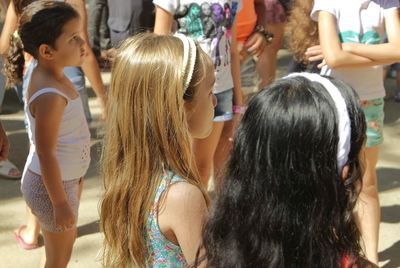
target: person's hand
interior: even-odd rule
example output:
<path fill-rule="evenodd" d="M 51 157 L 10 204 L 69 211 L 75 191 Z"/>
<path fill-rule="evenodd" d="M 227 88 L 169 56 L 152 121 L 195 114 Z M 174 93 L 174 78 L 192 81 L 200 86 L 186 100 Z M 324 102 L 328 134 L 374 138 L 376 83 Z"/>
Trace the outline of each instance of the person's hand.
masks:
<path fill-rule="evenodd" d="M 9 141 L 7 136 L 5 132 L 1 123 L 0 124 L 0 161 L 2 161 L 8 159 L 9 149 Z"/>
<path fill-rule="evenodd" d="M 322 61 L 324 58 L 322 51 L 322 49 L 320 45 L 317 45 L 310 47 L 306 50 L 305 55 L 308 61 L 312 62 L 317 61 Z"/>
<path fill-rule="evenodd" d="M 76 220 L 75 216 L 70 206 L 67 202 L 63 202 L 64 203 L 62 203 L 58 205 L 53 205 L 56 228 L 63 230 L 71 229 L 74 225 Z"/>
<path fill-rule="evenodd" d="M 249 53 L 250 55 L 259 57 L 263 52 L 267 43 L 266 39 L 265 38 L 261 33 L 255 32 L 247 39 L 247 40 L 244 44 L 243 50 L 244 48 L 248 54 Z"/>
<path fill-rule="evenodd" d="M 323 55 L 321 46 L 320 45 L 316 45 L 311 47 L 306 50 L 305 55 L 308 61 L 312 62 L 317 61 L 322 61 L 316 66 L 320 69 L 327 65 Z"/>

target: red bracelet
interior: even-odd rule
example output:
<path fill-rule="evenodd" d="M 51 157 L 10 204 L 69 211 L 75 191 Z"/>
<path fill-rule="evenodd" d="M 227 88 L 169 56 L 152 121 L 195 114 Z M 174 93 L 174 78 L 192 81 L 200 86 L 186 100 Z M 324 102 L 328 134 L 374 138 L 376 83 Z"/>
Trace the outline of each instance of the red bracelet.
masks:
<path fill-rule="evenodd" d="M 233 105 L 233 113 L 236 114 L 242 114 L 242 116 L 245 112 L 247 108 L 247 106 L 245 106 Z"/>

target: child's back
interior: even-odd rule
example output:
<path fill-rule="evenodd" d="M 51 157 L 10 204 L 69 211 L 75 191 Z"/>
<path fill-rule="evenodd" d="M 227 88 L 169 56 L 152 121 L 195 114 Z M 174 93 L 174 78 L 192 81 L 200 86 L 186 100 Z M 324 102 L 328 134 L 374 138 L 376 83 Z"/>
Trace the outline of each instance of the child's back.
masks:
<path fill-rule="evenodd" d="M 108 120 L 102 162 L 105 191 L 101 206 L 101 223 L 105 236 L 105 247 L 104 262 L 106 267 L 129 267 L 134 266 L 145 267 L 185 267 L 194 261 L 201 239 L 201 232 L 207 212 L 207 194 L 201 185 L 196 167 L 193 162 L 192 138 L 203 138 L 209 135 L 212 128 L 213 108 L 215 103 L 212 87 L 214 80 L 214 71 L 210 58 L 190 39 L 182 35 L 173 36 L 159 36 L 152 34 L 140 34 L 125 41 L 119 49 L 114 63 L 109 97 Z"/>

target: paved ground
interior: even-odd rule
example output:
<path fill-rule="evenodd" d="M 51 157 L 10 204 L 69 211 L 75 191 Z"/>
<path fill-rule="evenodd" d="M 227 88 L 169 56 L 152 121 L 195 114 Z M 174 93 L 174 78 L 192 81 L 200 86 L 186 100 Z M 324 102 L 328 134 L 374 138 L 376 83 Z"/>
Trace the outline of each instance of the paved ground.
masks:
<path fill-rule="evenodd" d="M 378 167 L 380 197 L 381 201 L 382 217 L 380 240 L 380 266 L 385 267 L 400 267 L 400 130 L 400 104 L 393 101 L 394 79 L 387 81 L 388 93 L 385 110 L 386 114 L 385 125 L 385 142 L 382 147 L 382 151 Z M 98 175 L 98 164 L 100 152 L 101 126 L 99 122 L 99 112 L 96 101 L 91 97 L 90 104 L 95 121 L 91 126 L 92 138 L 92 162 L 85 180 L 85 186 L 82 197 L 78 226 L 78 238 L 75 244 L 72 258 L 69 267 L 101 267 L 99 261 L 99 251 L 101 247 L 102 237 L 98 225 L 98 205 L 102 187 L 102 183 Z M 23 223 L 25 218 L 25 205 L 19 189 L 20 185 L 19 181 L 0 179 L 0 268 L 37 267 L 43 252 L 43 247 L 30 251 L 21 250 L 13 238 L 13 230 Z M 19 105 L 13 92 L 8 92 L 2 114 L 0 117 L 5 126 L 11 142 L 11 153 L 10 158 L 22 171 L 28 150 L 28 142 L 24 127 L 22 106 Z M 279 77 L 285 73 L 284 67 L 290 57 L 282 50 L 279 59 Z M 105 81 L 109 81 L 109 74 L 103 73 Z"/>

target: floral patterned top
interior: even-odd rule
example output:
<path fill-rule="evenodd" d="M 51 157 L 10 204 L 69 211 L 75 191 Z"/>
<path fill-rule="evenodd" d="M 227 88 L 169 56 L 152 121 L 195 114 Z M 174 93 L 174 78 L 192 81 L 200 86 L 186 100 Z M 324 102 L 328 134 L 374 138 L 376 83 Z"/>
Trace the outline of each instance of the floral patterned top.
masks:
<path fill-rule="evenodd" d="M 169 171 L 168 175 L 164 175 L 156 193 L 153 207 L 147 220 L 144 236 L 147 248 L 146 259 L 146 267 L 167 268 L 172 268 L 189 267 L 185 259 L 181 248 L 168 240 L 161 231 L 158 222 L 158 206 L 161 195 L 167 187 L 175 183 L 185 181 L 185 180 L 175 175 Z"/>

